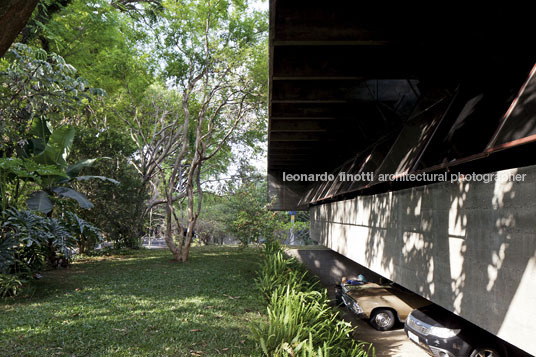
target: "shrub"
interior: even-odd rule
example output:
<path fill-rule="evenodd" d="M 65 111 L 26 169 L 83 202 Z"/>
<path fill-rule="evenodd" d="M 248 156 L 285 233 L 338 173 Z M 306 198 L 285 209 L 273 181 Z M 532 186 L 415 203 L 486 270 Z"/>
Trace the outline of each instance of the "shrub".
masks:
<path fill-rule="evenodd" d="M 265 356 L 312 356 L 325 357 L 330 355 L 337 356 L 367 356 L 369 351 L 365 349 L 365 344 L 354 340 L 351 336 L 354 330 L 348 322 L 342 321 L 339 317 L 339 312 L 330 307 L 326 289 L 320 288 L 318 282 L 310 277 L 304 266 L 295 259 L 286 256 L 278 243 L 270 241 L 264 245 L 264 258 L 258 273 L 256 284 L 264 297 L 268 299 L 267 319 L 252 324 L 250 337 L 258 343 Z"/>
<path fill-rule="evenodd" d="M 85 253 L 91 249 L 93 249 L 98 242 L 103 241 L 99 230 L 94 226 L 88 222 L 71 212 L 65 212 L 63 222 L 65 227 L 76 237 L 76 241 L 78 246 L 78 252 L 81 254 Z"/>
<path fill-rule="evenodd" d="M 25 278 L 29 278 L 35 273 L 43 269 L 48 265 L 52 267 L 67 266 L 73 250 L 79 241 L 90 234 L 98 237 L 98 230 L 90 224 L 69 212 L 64 215 L 63 220 L 50 217 L 44 217 L 30 211 L 18 210 L 10 208 L 0 213 L 0 273 L 2 277 L 0 283 L 2 295 L 16 295 Z"/>
<path fill-rule="evenodd" d="M 276 251 L 270 254 L 267 254 L 255 280 L 256 285 L 266 299 L 270 299 L 274 291 L 279 287 L 287 285 L 296 290 L 301 291 L 312 289 L 317 283 L 310 278 L 307 271 L 305 271 L 298 261 L 293 258 L 289 258 L 281 251 Z"/>
<path fill-rule="evenodd" d="M 29 275 L 43 268 L 46 263 L 48 244 L 48 239 L 52 240 L 56 237 L 50 233 L 50 228 L 58 228 L 45 217 L 42 217 L 29 211 L 21 211 L 14 209 L 6 209 L 1 216 L 2 228 L 0 239 L 3 242 L 0 245 L 2 259 L 0 267 L 0 272 L 5 273 L 21 273 Z"/>
<path fill-rule="evenodd" d="M 17 295 L 22 288 L 24 280 L 15 275 L 5 274 L 0 274 L 0 297 L 4 297 L 13 296 Z"/>

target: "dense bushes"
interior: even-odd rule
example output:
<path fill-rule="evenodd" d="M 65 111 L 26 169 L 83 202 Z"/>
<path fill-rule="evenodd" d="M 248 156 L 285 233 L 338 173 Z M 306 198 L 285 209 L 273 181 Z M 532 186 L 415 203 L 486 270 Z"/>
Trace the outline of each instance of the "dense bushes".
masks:
<path fill-rule="evenodd" d="M 75 161 L 90 157 L 106 157 L 112 159 L 99 160 L 91 167 L 85 168 L 85 175 L 105 176 L 117 180 L 119 185 L 103 184 L 98 180 L 77 181 L 75 188 L 86 196 L 95 206 L 90 210 L 77 209 L 76 213 L 87 221 L 92 222 L 98 222 L 99 229 L 106 241 L 112 242 L 116 248 L 122 247 L 135 248 L 139 247 L 145 221 L 143 213 L 147 197 L 147 189 L 143 184 L 139 174 L 129 161 L 135 154 L 136 148 L 130 137 L 125 136 L 117 129 L 109 128 L 105 131 L 98 127 L 94 128 L 85 128 L 79 127 L 77 131 L 70 157 Z"/>
<path fill-rule="evenodd" d="M 301 291 L 306 291 L 314 289 L 316 282 L 310 279 L 307 274 L 303 269 L 299 262 L 294 259 L 290 259 L 281 251 L 276 251 L 272 253 L 268 253 L 261 267 L 256 281 L 256 285 L 267 300 L 271 299 L 274 292 L 282 287 L 289 287 L 294 290 Z"/>
<path fill-rule="evenodd" d="M 256 280 L 256 285 L 268 301 L 268 319 L 253 323 L 251 329 L 251 338 L 256 341 L 266 356 L 316 356 L 320 357 L 333 356 L 367 356 L 368 352 L 364 343 L 359 343 L 351 337 L 353 329 L 349 323 L 343 321 L 338 317 L 339 313 L 330 306 L 326 290 L 320 287 L 314 279 L 310 277 L 304 267 L 296 260 L 285 255 L 278 243 L 269 242 L 264 245 L 263 254 L 264 258 Z"/>
<path fill-rule="evenodd" d="M 6 56 L 0 60 L 0 161 L 0 296 L 16 295 L 24 283 L 46 267 L 67 266 L 72 252 L 76 247 L 82 252 L 93 247 L 100 238 L 100 232 L 93 226 L 75 213 L 92 208 L 93 204 L 81 193 L 75 190 L 82 182 L 97 179 L 101 185 L 120 184 L 115 180 L 99 175 L 83 175 L 82 171 L 96 163 L 97 159 L 80 158 L 78 162 L 68 163 L 76 132 L 74 125 L 89 116 L 90 104 L 105 93 L 101 90 L 89 87 L 87 81 L 77 75 L 76 69 L 56 54 L 22 44 L 14 44 Z"/>
<path fill-rule="evenodd" d="M 0 297 L 4 297 L 17 295 L 22 288 L 23 284 L 25 281 L 21 279 L 16 275 L 4 274 L 0 273 Z"/>
<path fill-rule="evenodd" d="M 30 211 L 20 210 L 10 208 L 0 213 L 0 297 L 16 295 L 20 290 L 24 282 L 38 272 L 48 266 L 66 266 L 74 248 L 90 238 L 98 240 L 100 236 L 96 228 L 78 217 L 74 213 L 67 212 L 64 217 L 59 219 L 41 216 Z"/>

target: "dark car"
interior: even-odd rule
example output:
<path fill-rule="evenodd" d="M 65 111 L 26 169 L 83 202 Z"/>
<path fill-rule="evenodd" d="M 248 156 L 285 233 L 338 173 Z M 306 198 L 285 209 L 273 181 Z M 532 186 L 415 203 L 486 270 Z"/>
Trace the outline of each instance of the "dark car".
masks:
<path fill-rule="evenodd" d="M 429 305 L 417 309 L 412 312 L 406 320 L 404 329 L 410 340 L 417 344 L 435 357 L 499 357 L 505 357 L 507 354 L 505 347 L 498 338 L 467 321 L 436 305 Z"/>

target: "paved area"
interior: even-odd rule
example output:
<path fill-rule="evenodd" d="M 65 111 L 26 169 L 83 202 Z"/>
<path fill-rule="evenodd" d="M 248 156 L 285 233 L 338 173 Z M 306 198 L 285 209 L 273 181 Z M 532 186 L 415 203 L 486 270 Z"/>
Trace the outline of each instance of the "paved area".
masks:
<path fill-rule="evenodd" d="M 317 275 L 322 283 L 328 289 L 328 293 L 332 299 L 335 294 L 335 284 L 340 280 L 342 276 L 354 276 L 362 273 L 369 281 L 379 281 L 380 276 L 366 268 L 329 249 L 288 249 L 289 255 L 294 256 L 309 268 L 313 273 Z M 359 340 L 373 343 L 378 357 L 389 356 L 414 357 L 424 357 L 428 356 L 424 351 L 409 340 L 406 336 L 401 325 L 396 329 L 391 331 L 381 332 L 374 329 L 367 322 L 357 318 L 347 310 L 343 308 L 344 314 L 344 318 L 357 326 L 358 336 Z"/>
<path fill-rule="evenodd" d="M 144 239 L 142 242 L 142 246 L 149 249 L 158 249 L 167 248 L 167 246 L 164 239 L 162 238 L 153 238 L 149 241 L 148 239 Z"/>

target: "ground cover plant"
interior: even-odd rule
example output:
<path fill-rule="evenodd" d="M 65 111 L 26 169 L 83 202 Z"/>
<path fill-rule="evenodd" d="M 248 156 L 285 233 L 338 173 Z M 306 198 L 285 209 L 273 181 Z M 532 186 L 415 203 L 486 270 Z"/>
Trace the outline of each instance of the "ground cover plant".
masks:
<path fill-rule="evenodd" d="M 330 305 L 326 289 L 321 287 L 314 277 L 310 276 L 302 265 L 295 259 L 285 255 L 280 245 L 276 242 L 269 241 L 264 245 L 263 258 L 256 280 L 256 286 L 267 301 L 267 317 L 252 323 L 250 337 L 257 342 L 262 353 L 267 356 L 314 356 L 318 357 L 337 356 L 349 356 L 353 357 L 374 355 L 374 350 L 371 345 L 357 341 L 351 337 L 354 331 L 349 323 L 342 320 L 338 312 Z"/>
<path fill-rule="evenodd" d="M 16 297 L 0 299 L 0 351 L 2 356 L 102 356 L 211 356 L 222 355 L 245 356 L 258 355 L 255 343 L 247 339 L 249 322 L 258 319 L 264 308 L 254 283 L 256 263 L 259 259 L 259 251 L 252 248 L 193 247 L 190 261 L 184 265 L 171 261 L 168 250 L 149 250 L 127 251 L 120 255 L 87 257 L 75 261 L 68 269 L 47 271 L 42 279 L 35 281 Z"/>

